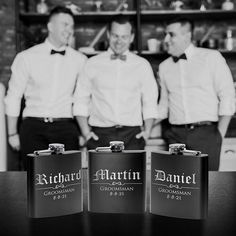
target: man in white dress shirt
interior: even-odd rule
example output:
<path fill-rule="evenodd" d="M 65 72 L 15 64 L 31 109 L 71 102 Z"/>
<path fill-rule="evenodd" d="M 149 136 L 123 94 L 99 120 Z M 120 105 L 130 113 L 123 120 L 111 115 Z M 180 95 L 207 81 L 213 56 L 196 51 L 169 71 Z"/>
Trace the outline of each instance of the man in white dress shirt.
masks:
<path fill-rule="evenodd" d="M 126 149 L 144 149 L 145 141 L 149 136 L 153 121 L 157 114 L 157 101 L 158 93 L 157 86 L 152 69 L 148 61 L 140 57 L 129 51 L 129 48 L 134 39 L 133 29 L 128 17 L 121 15 L 117 15 L 111 20 L 108 31 L 109 47 L 107 51 L 89 59 L 85 65 L 83 74 L 79 80 L 79 85 L 76 92 L 75 109 L 82 134 L 87 142 L 88 149 L 93 149 L 99 146 L 108 146 L 110 141 L 117 140 L 124 141 Z"/>
<path fill-rule="evenodd" d="M 232 76 L 230 70 L 221 54 L 216 50 L 200 48 L 195 47 L 191 42 L 192 38 L 193 26 L 192 22 L 187 19 L 180 18 L 174 20 L 167 25 L 165 40 L 167 51 L 171 56 L 159 65 L 159 74 L 161 82 L 161 96 L 159 108 L 161 118 L 168 118 L 171 126 L 165 133 L 165 137 L 168 143 L 185 143 L 189 149 L 194 149 L 209 154 L 209 170 L 218 170 L 219 168 L 222 139 L 225 136 L 230 119 L 235 111 L 235 94 Z"/>
<path fill-rule="evenodd" d="M 20 150 L 24 161 L 24 170 L 26 166 L 25 160 L 26 154 L 31 153 L 35 150 L 43 149 L 47 149 L 49 143 L 64 143 L 66 149 L 79 149 L 78 140 L 79 130 L 76 121 L 73 120 L 73 113 L 72 109 L 73 99 L 73 93 L 79 76 L 87 58 L 85 56 L 68 46 L 68 42 L 73 34 L 74 21 L 72 12 L 66 8 L 59 6 L 52 9 L 47 26 L 48 28 L 48 37 L 44 42 L 19 53 L 16 57 L 12 65 L 12 74 L 9 82 L 9 86 L 5 101 L 8 120 L 8 140 L 11 147 L 15 150 Z M 25 107 L 23 111 L 23 120 L 18 133 L 17 124 L 21 106 L 21 100 L 24 95 L 25 101 Z"/>

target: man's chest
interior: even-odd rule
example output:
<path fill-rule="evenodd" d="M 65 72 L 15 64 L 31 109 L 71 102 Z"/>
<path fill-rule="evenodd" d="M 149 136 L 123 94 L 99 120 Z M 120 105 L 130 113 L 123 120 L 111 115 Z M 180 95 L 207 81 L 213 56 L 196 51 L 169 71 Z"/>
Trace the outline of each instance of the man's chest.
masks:
<path fill-rule="evenodd" d="M 201 88 L 205 88 L 213 85 L 214 78 L 214 74 L 205 63 L 189 63 L 183 62 L 185 63 L 179 63 L 169 67 L 165 69 L 164 73 L 165 83 L 169 91 L 174 91 L 177 89 L 182 89 Z"/>

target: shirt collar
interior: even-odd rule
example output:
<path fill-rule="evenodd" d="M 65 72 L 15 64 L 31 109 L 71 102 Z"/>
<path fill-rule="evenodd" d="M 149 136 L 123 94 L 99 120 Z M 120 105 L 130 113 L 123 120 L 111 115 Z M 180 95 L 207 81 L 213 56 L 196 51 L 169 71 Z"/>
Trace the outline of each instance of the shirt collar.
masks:
<path fill-rule="evenodd" d="M 107 51 L 108 51 L 109 55 L 114 54 L 114 51 L 109 47 Z M 125 55 L 128 56 L 130 52 L 131 51 L 127 50 L 121 55 Z"/>
<path fill-rule="evenodd" d="M 48 49 L 48 51 L 51 51 L 52 49 L 58 51 L 62 51 L 66 50 L 67 46 L 63 46 L 59 48 L 57 48 L 47 39 L 49 38 L 46 38 L 45 43 Z"/>

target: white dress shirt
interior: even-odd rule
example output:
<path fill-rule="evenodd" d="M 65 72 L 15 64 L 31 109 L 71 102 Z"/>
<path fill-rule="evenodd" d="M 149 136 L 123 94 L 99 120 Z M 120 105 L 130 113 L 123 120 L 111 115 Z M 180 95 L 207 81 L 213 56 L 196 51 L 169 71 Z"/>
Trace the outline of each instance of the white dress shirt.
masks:
<path fill-rule="evenodd" d="M 180 59 L 176 64 L 171 57 L 170 57 L 160 64 L 159 69 L 159 74 L 161 82 L 161 98 L 159 108 L 159 118 L 167 118 L 169 115 L 169 122 L 172 124 L 184 124 L 205 121 L 218 121 L 218 116 L 229 116 L 234 114 L 235 110 L 235 91 L 232 76 L 224 58 L 217 50 L 198 48 L 191 44 L 186 50 L 185 52 L 187 60 Z"/>
<path fill-rule="evenodd" d="M 108 49 L 108 51 L 89 59 L 85 65 L 83 74 L 80 78 L 76 93 L 76 99 L 74 107 L 74 113 L 80 116 L 89 117 L 89 124 L 93 126 L 104 127 L 110 127 L 116 125 L 135 126 L 139 126 L 143 124 L 143 119 L 154 118 L 157 116 L 157 101 L 158 93 L 157 86 L 151 66 L 147 60 L 128 51 L 124 54 L 127 56 L 127 60 L 123 61 L 119 59 L 111 60 L 112 50 Z"/>
<path fill-rule="evenodd" d="M 47 39 L 44 43 L 37 45 L 19 53 L 16 57 L 11 67 L 12 73 L 9 83 L 9 87 L 7 95 L 5 98 L 6 110 L 7 115 L 16 117 L 19 116 L 22 96 L 24 95 L 26 103 L 23 113 L 23 117 L 44 117 L 61 118 L 72 117 L 72 112 L 73 92 L 74 92 L 77 79 L 81 72 L 87 58 L 82 54 L 69 47 L 59 48 L 54 48 Z M 66 50 L 65 55 L 56 54 L 50 55 L 52 49 L 59 51 Z"/>

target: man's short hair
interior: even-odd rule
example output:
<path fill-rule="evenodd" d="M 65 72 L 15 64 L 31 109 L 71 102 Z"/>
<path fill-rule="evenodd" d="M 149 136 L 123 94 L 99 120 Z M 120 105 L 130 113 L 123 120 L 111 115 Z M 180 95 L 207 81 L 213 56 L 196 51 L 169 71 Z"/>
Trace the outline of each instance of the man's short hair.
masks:
<path fill-rule="evenodd" d="M 121 14 L 116 14 L 118 15 L 114 15 L 109 22 L 108 26 L 108 30 L 111 31 L 112 23 L 116 22 L 116 23 L 120 24 L 124 24 L 129 23 L 131 26 L 131 32 L 134 33 L 134 26 L 129 16 Z"/>
<path fill-rule="evenodd" d="M 71 15 L 74 20 L 74 16 L 71 10 L 70 9 L 63 6 L 59 6 L 61 5 L 57 6 L 56 6 L 53 8 L 52 9 L 49 14 L 48 21 L 49 22 L 53 16 L 57 15 L 61 13 L 67 14 Z"/>
<path fill-rule="evenodd" d="M 192 20 L 188 18 L 182 17 L 178 17 L 176 18 L 171 19 L 167 22 L 167 26 L 168 25 L 176 23 L 180 23 L 182 27 L 183 26 L 188 25 L 190 26 L 190 31 L 192 34 L 193 35 L 194 28 L 194 24 Z"/>

